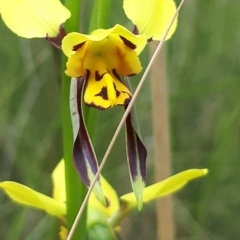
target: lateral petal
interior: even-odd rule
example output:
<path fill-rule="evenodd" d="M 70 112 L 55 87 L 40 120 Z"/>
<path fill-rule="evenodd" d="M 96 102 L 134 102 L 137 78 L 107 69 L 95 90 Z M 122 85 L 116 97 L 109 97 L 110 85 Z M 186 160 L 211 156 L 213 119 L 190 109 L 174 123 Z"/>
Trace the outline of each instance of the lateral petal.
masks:
<path fill-rule="evenodd" d="M 61 202 L 66 202 L 66 193 L 65 176 L 65 168 L 64 161 L 65 160 L 61 159 L 57 166 L 55 168 L 52 173 L 53 189 L 53 198 L 58 201 Z"/>
<path fill-rule="evenodd" d="M 197 178 L 205 176 L 208 172 L 208 170 L 206 169 L 191 169 L 184 171 L 174 175 L 166 179 L 155 184 L 149 186 L 144 189 L 143 194 L 143 202 L 145 203 L 158 198 L 171 194 L 179 190 L 188 183 L 188 182 Z M 120 199 L 128 204 L 130 208 L 134 207 L 137 203 L 135 198 L 134 193 L 129 193 L 120 197 Z"/>
<path fill-rule="evenodd" d="M 173 0 L 124 0 L 123 5 L 124 11 L 127 16 L 137 27 L 140 34 L 144 34 L 150 39 L 157 40 L 161 41 L 162 38 L 176 11 L 176 6 Z M 166 41 L 170 38 L 175 31 L 177 26 L 177 20 L 175 20 L 173 25 L 170 30 L 167 36 Z"/>
<path fill-rule="evenodd" d="M 2 18 L 5 23 L 13 32 L 22 37 L 29 38 L 42 38 L 47 36 L 54 37 L 58 35 L 59 31 L 60 25 L 66 21 L 71 15 L 70 11 L 62 5 L 62 3 L 58 0 L 43 0 L 39 1 L 27 0 L 1 0 L 0 10 L 1 12 Z"/>
<path fill-rule="evenodd" d="M 36 191 L 19 183 L 10 181 L 5 181 L 0 183 L 0 186 L 12 200 L 21 204 L 33 207 L 44 210 L 48 213 L 55 216 L 60 217 L 61 217 L 66 214 L 66 207 L 65 203 L 61 202 L 58 201 L 54 199 Z"/>

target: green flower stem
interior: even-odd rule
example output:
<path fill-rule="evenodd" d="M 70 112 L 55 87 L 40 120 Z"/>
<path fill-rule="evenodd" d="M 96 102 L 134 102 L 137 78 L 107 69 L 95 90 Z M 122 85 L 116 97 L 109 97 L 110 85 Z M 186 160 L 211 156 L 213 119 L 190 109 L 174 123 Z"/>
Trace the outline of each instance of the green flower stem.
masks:
<path fill-rule="evenodd" d="M 67 216 L 68 228 L 70 229 L 74 221 L 80 206 L 84 199 L 86 194 L 87 190 L 85 186 L 80 180 L 75 169 L 73 162 L 72 156 L 73 140 L 72 125 L 70 115 L 69 99 L 70 91 L 70 78 L 65 75 L 64 71 L 66 67 L 66 57 L 63 57 L 62 62 L 62 117 L 63 135 L 64 157 L 65 161 L 66 183 L 67 205 Z M 90 31 L 96 28 L 102 27 L 103 28 L 108 27 L 110 3 L 110 0 L 97 0 L 95 3 L 94 10 L 97 14 L 93 14 L 94 21 L 91 18 L 91 24 Z M 78 31 L 80 27 L 80 18 L 81 0 L 66 0 L 65 5 L 71 12 L 71 18 L 66 22 L 65 27 L 67 32 Z M 95 109 L 85 108 L 85 112 L 84 112 L 86 124 L 88 128 L 89 134 L 93 139 L 95 131 L 97 125 L 98 113 Z M 80 220 L 77 228 L 74 233 L 72 240 L 82 240 L 86 239 L 86 210 Z"/>
<path fill-rule="evenodd" d="M 73 139 L 72 125 L 70 115 L 69 99 L 70 91 L 70 78 L 65 75 L 64 72 L 65 71 L 67 58 L 63 55 L 62 62 L 62 117 L 63 139 L 63 145 L 65 164 L 66 193 L 67 199 L 67 225 L 69 230 L 72 225 L 83 200 L 86 194 L 87 189 L 80 179 L 75 169 L 72 157 Z M 70 10 L 72 15 L 65 25 L 67 32 L 78 31 L 79 27 L 81 0 L 66 0 L 65 5 Z M 85 240 L 87 235 L 86 230 L 86 211 L 82 217 L 74 234 L 71 240 Z"/>
<path fill-rule="evenodd" d="M 121 221 L 132 211 L 132 207 L 128 204 L 126 203 L 122 203 L 122 204 L 118 210 L 108 219 L 108 223 L 113 227 L 111 228 L 114 228 L 119 225 L 120 225 Z"/>
<path fill-rule="evenodd" d="M 65 24 L 65 29 L 66 27 L 67 32 L 79 31 L 80 25 L 80 18 L 81 4 L 81 0 L 65 0 L 65 6 L 70 10 L 71 14 L 71 15 L 70 19 L 67 20 Z"/>
<path fill-rule="evenodd" d="M 92 17 L 90 21 L 89 30 L 89 32 L 93 31 L 94 29 L 101 28 L 108 28 L 109 26 L 110 8 L 111 4 L 111 0 L 95 0 L 95 2 L 92 13 Z"/>
<path fill-rule="evenodd" d="M 111 0 L 95 0 L 95 3 L 93 7 L 88 31 L 90 32 L 94 30 L 94 29 L 103 28 L 108 28 L 109 26 L 110 10 Z M 99 111 L 93 108 L 91 108 L 83 106 L 84 113 L 86 125 L 88 130 L 89 135 L 92 141 L 94 142 L 94 137 L 96 130 L 97 124 L 99 117 Z"/>

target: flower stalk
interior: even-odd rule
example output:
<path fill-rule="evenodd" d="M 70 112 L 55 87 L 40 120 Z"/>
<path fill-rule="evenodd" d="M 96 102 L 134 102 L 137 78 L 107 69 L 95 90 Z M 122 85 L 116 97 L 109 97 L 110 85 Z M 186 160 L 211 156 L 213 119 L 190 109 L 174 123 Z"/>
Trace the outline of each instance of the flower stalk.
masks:
<path fill-rule="evenodd" d="M 69 230 L 73 223 L 77 213 L 79 206 L 83 202 L 87 189 L 83 182 L 80 180 L 75 168 L 72 157 L 73 138 L 72 125 L 70 115 L 70 108 L 69 104 L 70 92 L 70 77 L 66 76 L 64 72 L 66 65 L 66 58 L 64 55 L 62 58 L 62 103 L 62 118 L 63 140 L 63 147 L 65 163 L 65 179 L 66 183 L 67 211 L 67 223 Z M 79 0 L 75 1 L 71 0 L 66 0 L 65 5 L 71 12 L 71 18 L 66 22 L 65 27 L 68 32 L 78 30 L 80 27 L 80 17 L 81 1 Z M 79 239 L 86 239 L 86 211 L 85 211 L 72 238 L 72 240 Z"/>

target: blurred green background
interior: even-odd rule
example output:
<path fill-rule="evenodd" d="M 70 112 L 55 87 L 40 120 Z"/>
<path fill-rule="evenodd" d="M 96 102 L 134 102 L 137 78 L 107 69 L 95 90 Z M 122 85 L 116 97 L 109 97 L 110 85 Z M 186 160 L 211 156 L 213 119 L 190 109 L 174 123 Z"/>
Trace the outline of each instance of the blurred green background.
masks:
<path fill-rule="evenodd" d="M 196 0 L 186 2 L 180 14 L 178 28 L 174 36 L 167 44 L 167 58 L 171 144 L 172 172 L 176 173 L 189 168 L 209 168 L 209 176 L 193 182 L 180 192 L 174 195 L 176 239 L 183 240 L 231 240 L 240 239 L 239 223 L 240 195 L 239 191 L 240 181 L 239 167 L 240 151 L 240 43 L 239 18 L 240 2 L 225 0 Z M 51 172 L 62 156 L 60 89 L 60 70 L 61 54 L 43 39 L 28 40 L 17 37 L 5 27 L 4 23 L 0 20 L 0 85 L 0 181 L 9 180 L 17 181 L 46 194 L 52 195 Z M 16 205 L 0 191 L 0 239 L 8 240 L 23 239 L 31 240 L 46 239 L 58 239 L 57 235 L 59 224 L 55 219 L 42 212 Z M 131 190 L 125 151 L 124 135 L 122 131 L 103 171 L 106 177 L 121 195 Z M 145 205 L 142 212 L 134 211 L 124 223 L 123 232 L 124 239 L 156 239 L 155 203 Z M 148 184 L 153 183 L 152 134 L 151 105 L 150 79 L 146 83 L 136 103 L 143 140 L 148 147 L 149 154 L 148 163 Z M 94 144 L 99 161 L 103 155 L 123 112 L 122 108 L 118 107 L 101 113 Z M 126 26 L 129 24 L 121 8 L 122 0 L 113 0 L 111 18 L 112 25 L 118 22 Z M 87 10 L 81 21 L 87 26 L 92 1 L 83 1 Z M 145 67 L 148 60 L 148 49 L 141 56 Z M 140 76 L 131 80 L 135 87 Z"/>

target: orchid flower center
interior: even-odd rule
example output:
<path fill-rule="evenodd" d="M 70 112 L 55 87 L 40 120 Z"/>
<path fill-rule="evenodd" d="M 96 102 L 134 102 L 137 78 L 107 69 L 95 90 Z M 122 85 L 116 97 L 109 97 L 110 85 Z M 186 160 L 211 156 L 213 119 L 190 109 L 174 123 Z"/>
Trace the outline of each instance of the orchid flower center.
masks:
<path fill-rule="evenodd" d="M 141 72 L 142 67 L 138 56 L 143 49 L 147 42 L 146 36 L 142 35 L 135 35 L 122 26 L 117 24 L 113 28 L 107 29 L 97 29 L 89 35 L 73 32 L 64 37 L 62 44 L 62 49 L 66 56 L 68 56 L 67 68 L 65 72 L 67 76 L 78 78 L 84 78 L 85 82 L 84 102 L 88 105 L 100 109 L 105 109 L 110 108 L 116 105 L 127 105 L 131 98 L 131 93 L 122 81 L 121 76 L 131 76 Z"/>

